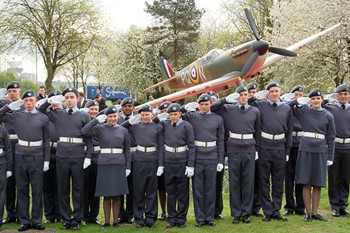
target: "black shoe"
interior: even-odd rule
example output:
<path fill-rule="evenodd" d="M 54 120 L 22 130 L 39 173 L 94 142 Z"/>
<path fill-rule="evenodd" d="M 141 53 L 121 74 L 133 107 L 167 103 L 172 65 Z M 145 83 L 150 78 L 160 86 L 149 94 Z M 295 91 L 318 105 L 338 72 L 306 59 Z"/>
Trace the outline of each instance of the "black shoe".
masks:
<path fill-rule="evenodd" d="M 305 211 L 295 210 L 295 214 L 300 215 L 305 215 Z"/>
<path fill-rule="evenodd" d="M 322 216 L 319 214 L 315 214 L 317 215 L 312 215 L 312 219 L 314 219 L 320 221 L 327 221 L 327 219 L 326 219 Z"/>
<path fill-rule="evenodd" d="M 117 223 L 113 223 L 113 225 L 111 226 L 118 228 L 119 226 L 119 224 Z"/>
<path fill-rule="evenodd" d="M 180 228 L 185 228 L 186 227 L 186 223 L 178 223 L 177 227 L 178 226 Z"/>
<path fill-rule="evenodd" d="M 252 212 L 252 215 L 258 217 L 263 217 L 263 215 L 259 212 Z"/>
<path fill-rule="evenodd" d="M 201 221 L 197 221 L 199 222 L 196 222 L 195 226 L 198 227 L 203 227 L 205 224 L 205 222 Z"/>
<path fill-rule="evenodd" d="M 332 209 L 332 216 L 335 217 L 339 217 L 340 215 L 340 211 L 334 209 L 333 211 Z"/>
<path fill-rule="evenodd" d="M 346 209 L 340 209 L 339 212 L 340 216 L 345 216 L 350 214 L 350 212 Z"/>
<path fill-rule="evenodd" d="M 110 223 L 105 223 L 101 226 L 104 228 L 110 227 L 111 226 Z"/>
<path fill-rule="evenodd" d="M 39 230 L 45 230 L 45 227 L 41 224 L 32 224 L 32 229 Z"/>
<path fill-rule="evenodd" d="M 83 220 L 81 222 L 82 225 L 86 226 L 88 222 L 89 221 Z"/>
<path fill-rule="evenodd" d="M 164 214 L 162 214 L 162 215 L 158 217 L 158 221 L 159 220 L 163 221 L 167 219 L 167 216 Z"/>
<path fill-rule="evenodd" d="M 123 224 L 124 222 L 124 218 L 118 218 L 118 224 Z"/>
<path fill-rule="evenodd" d="M 12 223 L 16 223 L 16 218 L 7 218 L 5 219 L 4 219 L 2 223 L 5 224 Z"/>
<path fill-rule="evenodd" d="M 234 217 L 233 221 L 231 222 L 234 224 L 239 224 L 241 219 L 240 217 Z"/>
<path fill-rule="evenodd" d="M 48 219 L 44 222 L 47 224 L 54 224 L 55 222 L 55 220 L 53 219 Z"/>
<path fill-rule="evenodd" d="M 145 224 L 141 223 L 136 223 L 136 228 L 142 228 L 146 225 Z"/>
<path fill-rule="evenodd" d="M 312 218 L 310 214 L 306 214 L 304 218 L 304 221 L 309 222 L 313 221 L 312 220 Z"/>
<path fill-rule="evenodd" d="M 61 229 L 66 230 L 70 229 L 71 225 L 68 223 L 63 223 L 61 227 Z"/>
<path fill-rule="evenodd" d="M 149 228 L 154 228 L 155 227 L 155 223 L 153 222 L 150 222 L 146 223 L 146 226 Z"/>
<path fill-rule="evenodd" d="M 221 220 L 225 218 L 220 214 L 219 215 L 215 215 L 214 218 L 217 220 Z"/>
<path fill-rule="evenodd" d="M 263 219 L 261 220 L 265 222 L 270 222 L 271 220 L 271 216 L 265 215 Z"/>
<path fill-rule="evenodd" d="M 134 220 L 133 222 L 133 218 L 126 218 L 125 221 L 125 223 L 129 224 L 133 224 Z"/>
<path fill-rule="evenodd" d="M 71 225 L 70 229 L 75 230 L 80 230 L 80 225 L 75 223 L 76 224 L 71 224 Z"/>
<path fill-rule="evenodd" d="M 280 215 L 273 216 L 273 219 L 281 221 L 288 221 L 288 219 L 279 214 Z"/>
<path fill-rule="evenodd" d="M 166 227 L 167 228 L 172 228 L 176 226 L 176 223 L 169 222 Z"/>
<path fill-rule="evenodd" d="M 216 226 L 215 222 L 212 220 L 210 221 L 206 221 L 206 223 L 205 221 L 206 225 L 214 227 L 215 226 Z"/>
<path fill-rule="evenodd" d="M 31 229 L 31 225 L 29 224 L 21 224 L 19 228 L 18 227 L 18 231 L 25 231 Z"/>
<path fill-rule="evenodd" d="M 243 216 L 242 218 L 242 222 L 247 224 L 251 222 L 249 216 Z"/>
<path fill-rule="evenodd" d="M 294 212 L 290 210 L 286 210 L 283 215 L 286 216 L 294 214 L 292 213 Z"/>

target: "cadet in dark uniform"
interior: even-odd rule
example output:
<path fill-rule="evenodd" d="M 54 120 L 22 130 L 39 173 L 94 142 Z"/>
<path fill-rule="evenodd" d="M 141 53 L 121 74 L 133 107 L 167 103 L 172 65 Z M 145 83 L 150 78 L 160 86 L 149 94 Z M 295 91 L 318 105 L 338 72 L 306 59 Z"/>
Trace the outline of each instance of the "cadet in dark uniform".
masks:
<path fill-rule="evenodd" d="M 305 211 L 305 208 L 302 195 L 303 185 L 295 183 L 295 172 L 297 157 L 298 155 L 300 138 L 303 134 L 303 130 L 297 118 L 293 115 L 293 131 L 292 135 L 293 137 L 292 146 L 289 157 L 289 160 L 286 165 L 285 189 L 285 193 L 286 203 L 284 207 L 285 209 L 284 215 L 289 215 L 294 213 L 300 215 L 304 215 Z M 294 86 L 290 92 L 290 93 L 294 93 L 296 99 L 304 96 L 304 91 L 303 87 L 299 86 Z M 292 108 L 298 107 L 297 105 Z M 294 192 L 295 194 L 295 200 L 294 197 Z"/>
<path fill-rule="evenodd" d="M 261 124 L 260 113 L 258 109 L 248 105 L 248 92 L 246 88 L 241 86 L 236 89 L 235 93 L 239 94 L 238 103 L 236 104 L 230 104 L 230 96 L 227 97 L 214 102 L 212 110 L 223 118 L 225 124 L 225 128 L 229 133 L 230 136 L 227 142 L 228 164 L 230 188 L 230 200 L 231 216 L 234 217 L 233 222 L 235 224 L 239 223 L 242 219 L 242 223 L 250 223 L 249 215 L 251 215 L 254 193 L 255 158 L 258 150 L 260 135 L 260 130 Z"/>
<path fill-rule="evenodd" d="M 128 184 L 129 194 L 124 196 L 121 196 L 121 205 L 119 217 L 119 223 L 123 223 L 132 224 L 133 222 L 133 181 L 132 183 L 133 177 L 133 172 L 131 172 L 127 179 Z M 122 112 L 118 120 L 118 124 L 120 125 L 124 122 L 132 118 L 133 117 L 134 105 L 134 100 L 130 97 L 126 97 L 120 103 Z M 134 154 L 136 151 L 136 146 L 137 146 L 134 141 L 133 137 L 130 136 L 130 143 L 131 149 L 130 147 L 131 157 L 131 166 L 132 168 Z M 124 206 L 124 202 L 125 204 L 125 209 Z"/>
<path fill-rule="evenodd" d="M 260 145 L 258 155 L 259 159 L 258 159 L 261 199 L 264 216 L 263 221 L 270 221 L 272 217 L 277 220 L 286 221 L 288 220 L 280 214 L 283 192 L 283 186 L 285 174 L 286 162 L 288 159 L 292 142 L 292 110 L 288 105 L 281 102 L 280 100 L 281 90 L 279 84 L 276 82 L 270 82 L 266 87 L 266 91 L 268 91 L 268 100 L 256 101 L 252 104 L 260 109 L 261 117 L 261 132 Z M 272 176 L 272 193 L 270 187 L 270 179 Z"/>
<path fill-rule="evenodd" d="M 293 109 L 294 115 L 299 121 L 304 131 L 303 135 L 300 139 L 299 153 L 296 166 L 296 183 L 303 184 L 303 197 L 306 210 L 305 221 L 309 222 L 313 219 L 321 221 L 328 221 L 318 213 L 319 201 L 320 200 L 321 188 L 326 186 L 326 175 L 327 165 L 333 164 L 334 152 L 335 128 L 333 116 L 329 112 L 322 109 L 321 104 L 323 100 L 321 89 L 314 89 L 309 94 L 311 107 L 305 106 Z M 292 106 L 300 102 L 300 98 L 289 103 Z"/>
<path fill-rule="evenodd" d="M 103 203 L 105 219 L 105 223 L 103 227 L 110 227 L 110 218 L 111 206 L 113 206 L 113 226 L 117 227 L 120 208 L 120 196 L 128 193 L 127 177 L 130 173 L 130 145 L 129 134 L 127 130 L 117 124 L 119 116 L 118 111 L 115 106 L 111 106 L 105 109 L 105 115 L 100 115 L 93 120 L 82 129 L 82 133 L 87 136 L 91 136 L 96 137 L 100 145 L 100 154 L 97 161 L 98 165 L 96 188 L 96 196 L 103 196 Z M 107 117 L 107 123 L 104 123 L 106 119 Z"/>
<path fill-rule="evenodd" d="M 100 203 L 100 198 L 97 196 L 95 196 L 96 183 L 97 173 L 97 161 L 100 151 L 99 141 L 93 138 L 93 144 L 91 156 L 91 165 L 85 169 L 84 174 L 84 220 L 83 224 L 85 223 L 101 224 L 97 219 L 99 213 Z M 88 108 L 88 113 L 91 120 L 95 119 L 99 111 L 99 102 L 91 100 L 85 104 L 85 108 Z"/>
<path fill-rule="evenodd" d="M 60 222 L 61 218 L 58 206 L 57 182 L 56 169 L 56 162 L 57 142 L 59 139 L 56 129 L 53 123 L 50 120 L 50 161 L 49 170 L 44 173 L 43 194 L 44 212 L 46 219 L 46 223 L 55 223 L 55 221 Z M 61 95 L 61 92 L 56 90 L 49 93 L 48 98 L 50 98 L 54 96 Z M 57 103 L 50 106 L 55 109 L 57 108 L 62 109 L 62 103 Z"/>
<path fill-rule="evenodd" d="M 17 203 L 16 184 L 15 175 L 13 175 L 7 179 L 6 194 L 6 207 L 7 217 L 3 222 L 4 224 L 16 222 L 17 214 Z M 20 99 L 21 89 L 20 84 L 15 81 L 8 83 L 7 88 L 6 86 L 8 98 L 12 101 L 1 100 L 1 106 L 5 105 L 4 104 L 16 101 Z M 12 149 L 12 157 L 15 158 L 15 146 L 18 141 L 18 137 L 12 125 L 4 121 L 4 126 L 9 133 Z M 13 158 L 13 172 L 15 172 L 15 161 Z M 24 110 L 23 106 L 21 106 L 21 110 Z"/>
<path fill-rule="evenodd" d="M 180 104 L 173 103 L 168 106 L 167 111 L 169 115 L 169 120 L 162 121 L 162 125 L 164 130 L 164 142 L 165 146 L 164 157 L 164 172 L 165 184 L 168 196 L 168 202 L 167 206 L 168 212 L 168 223 L 167 228 L 171 228 L 175 226 L 181 227 L 181 228 L 186 226 L 186 219 L 189 206 L 189 178 L 193 176 L 194 172 L 194 167 L 195 151 L 193 127 L 187 122 L 181 119 Z"/>
<path fill-rule="evenodd" d="M 7 130 L 3 127 L 1 125 L 0 130 L 0 228 L 2 225 L 3 217 L 4 213 L 4 209 L 6 193 L 6 189 L 7 179 L 12 176 L 12 165 L 13 167 L 12 157 L 11 144 Z"/>
<path fill-rule="evenodd" d="M 167 216 L 166 215 L 166 204 L 167 196 L 165 182 L 164 178 L 164 174 L 162 174 L 162 175 L 158 177 L 158 195 L 159 201 L 161 208 L 162 213 L 161 214 L 158 218 L 160 220 L 166 220 Z M 158 108 L 158 109 L 160 112 L 161 113 L 166 113 L 168 108 L 171 103 L 170 101 L 165 101 L 167 102 L 163 102 Z"/>
<path fill-rule="evenodd" d="M 337 217 L 341 215 L 344 216 L 350 214 L 347 209 L 349 193 L 350 167 L 350 110 L 348 101 L 350 96 L 349 93 L 349 86 L 344 84 L 337 86 L 336 90 L 338 103 L 335 105 L 328 104 L 323 107 L 333 115 L 336 128 L 336 130 L 334 161 L 333 165 L 328 167 L 328 195 L 332 211 L 332 216 Z"/>
<path fill-rule="evenodd" d="M 81 131 L 82 127 L 90 122 L 89 115 L 85 112 L 77 110 L 77 99 L 78 93 L 76 89 L 72 88 L 67 88 L 62 92 L 65 101 L 66 109 L 55 109 L 49 108 L 46 114 L 50 120 L 55 125 L 59 138 L 57 146 L 56 162 L 59 203 L 59 207 L 62 217 L 62 229 L 80 229 L 80 223 L 83 217 L 84 212 L 83 199 L 84 169 L 88 167 L 91 163 L 91 159 L 92 141 L 91 137 L 83 137 Z M 74 208 L 73 211 L 70 206 L 70 180 L 72 177 L 72 200 Z M 47 109 L 49 103 L 41 105 L 40 109 Z M 88 147 L 85 154 L 84 146 Z"/>
<path fill-rule="evenodd" d="M 157 219 L 158 210 L 157 193 L 157 176 L 163 175 L 164 167 L 164 153 L 163 130 L 160 124 L 155 123 L 151 120 L 153 115 L 153 108 L 148 105 L 142 105 L 138 111 L 139 115 L 132 118 L 123 124 L 123 126 L 128 127 L 131 135 L 134 139 L 137 145 L 137 149 L 134 155 L 133 168 L 132 166 L 133 176 L 133 182 L 134 198 L 133 202 L 135 223 L 137 228 L 143 228 L 145 225 L 150 228 L 155 227 L 155 223 Z M 137 121 L 141 116 L 141 122 Z"/>
<path fill-rule="evenodd" d="M 46 228 L 42 225 L 43 205 L 42 201 L 43 183 L 43 171 L 47 171 L 49 167 L 50 154 L 49 150 L 50 146 L 50 136 L 49 121 L 46 116 L 35 109 L 36 97 L 34 91 L 28 90 L 22 95 L 22 99 L 5 106 L 0 109 L 0 119 L 11 124 L 16 131 L 19 139 L 16 146 L 15 165 L 16 167 L 15 172 L 17 184 L 18 200 L 18 217 L 21 224 L 18 230 L 22 232 L 31 228 L 38 230 L 43 230 Z M 29 213 L 29 200 L 30 196 L 29 189 L 31 185 L 32 207 L 31 217 Z M 6 113 L 12 110 L 16 110 L 24 103 L 25 110 L 21 111 Z"/>
<path fill-rule="evenodd" d="M 209 111 L 212 105 L 211 98 L 208 94 L 202 94 L 198 99 L 200 112 L 190 112 L 183 115 L 183 119 L 184 119 L 192 124 L 194 130 L 196 150 L 195 161 L 195 174 L 193 178 L 193 193 L 194 207 L 196 222 L 196 226 L 201 227 L 206 224 L 210 226 L 215 226 L 214 220 L 216 187 L 216 175 L 217 171 L 221 172 L 223 170 L 224 156 L 224 126 L 223 119 L 218 115 Z"/>
<path fill-rule="evenodd" d="M 258 217 L 262 217 L 261 212 L 260 214 L 261 204 L 261 199 L 259 187 L 259 169 L 258 162 L 259 161 L 255 160 L 255 169 L 254 188 L 254 196 L 253 201 L 252 212 L 251 214 Z M 256 83 L 254 82 L 247 84 L 246 89 L 248 90 L 248 94 L 249 98 L 255 95 L 258 91 L 258 87 Z"/>

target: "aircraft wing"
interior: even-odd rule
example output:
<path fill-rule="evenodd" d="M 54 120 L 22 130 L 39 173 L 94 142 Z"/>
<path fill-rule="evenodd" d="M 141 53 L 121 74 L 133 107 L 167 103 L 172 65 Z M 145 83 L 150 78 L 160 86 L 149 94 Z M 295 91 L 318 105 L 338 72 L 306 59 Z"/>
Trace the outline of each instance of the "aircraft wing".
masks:
<path fill-rule="evenodd" d="M 168 79 L 158 83 L 147 88 L 142 91 L 144 92 L 148 92 L 148 91 L 160 86 L 165 85 L 163 84 L 168 84 L 172 82 L 176 81 L 176 77 L 174 77 L 169 79 Z"/>
<path fill-rule="evenodd" d="M 234 71 L 220 78 L 215 79 L 192 87 L 181 90 L 165 96 L 156 99 L 145 103 L 154 106 L 156 106 L 166 101 L 174 101 L 202 93 L 222 87 L 235 83 L 239 83 L 241 80 L 240 76 L 239 78 L 240 72 L 236 71 L 235 71 Z M 141 106 L 137 106 L 136 109 L 137 109 Z"/>
<path fill-rule="evenodd" d="M 339 23 L 325 30 L 311 36 L 305 39 L 294 44 L 287 48 L 286 49 L 294 52 L 304 47 L 311 42 L 315 40 L 320 38 L 328 33 L 341 25 L 341 23 Z M 283 56 L 275 54 L 274 55 L 267 57 L 261 69 L 264 69 L 269 66 L 273 64 L 283 58 L 285 57 Z"/>

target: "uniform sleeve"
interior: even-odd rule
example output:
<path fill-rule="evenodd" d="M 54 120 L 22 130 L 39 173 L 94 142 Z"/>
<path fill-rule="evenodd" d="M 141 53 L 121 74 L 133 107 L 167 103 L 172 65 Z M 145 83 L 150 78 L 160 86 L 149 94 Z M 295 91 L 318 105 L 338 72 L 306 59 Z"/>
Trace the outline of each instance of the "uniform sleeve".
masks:
<path fill-rule="evenodd" d="M 187 154 L 187 166 L 190 167 L 194 167 L 195 155 L 195 149 L 194 138 L 194 134 L 193 127 L 189 124 L 188 124 L 185 129 L 186 131 L 187 145 L 188 149 Z"/>
<path fill-rule="evenodd" d="M 3 135 L 4 145 L 4 150 L 6 154 L 7 171 L 12 171 L 13 169 L 13 164 L 12 149 L 11 142 L 9 138 L 9 135 L 6 129 L 4 127 L 3 130 L 4 128 L 3 133 L 4 131 Z"/>
<path fill-rule="evenodd" d="M 43 136 L 43 137 L 44 161 L 50 161 L 50 124 L 49 120 L 44 114 L 43 118 L 44 117 Z"/>
<path fill-rule="evenodd" d="M 329 160 L 333 161 L 334 159 L 335 141 L 336 131 L 335 127 L 334 118 L 331 114 L 328 114 L 328 121 L 326 138 L 327 142 L 328 150 L 327 160 Z"/>
<path fill-rule="evenodd" d="M 256 143 L 255 145 L 256 151 L 259 151 L 260 142 L 261 130 L 261 117 L 260 112 L 257 108 L 257 115 L 254 126 L 255 132 L 254 131 L 254 136 Z"/>
<path fill-rule="evenodd" d="M 213 104 L 211 108 L 211 111 L 217 113 L 218 115 L 218 112 L 222 111 L 222 106 L 223 108 L 224 104 L 227 104 L 227 102 L 225 98 L 221 98 L 223 99 L 216 100 Z"/>
<path fill-rule="evenodd" d="M 95 137 L 98 135 L 98 132 L 95 126 L 98 125 L 98 121 L 96 118 L 94 119 L 87 124 L 82 128 L 81 132 L 84 136 Z"/>
<path fill-rule="evenodd" d="M 7 106 L 9 105 L 7 105 L 3 106 L 0 110 L 0 120 L 3 122 L 7 122 L 11 124 L 13 123 L 14 119 L 13 115 L 15 114 L 13 113 L 7 113 L 12 110 Z"/>
<path fill-rule="evenodd" d="M 158 146 L 158 162 L 159 166 L 164 166 L 164 144 L 163 131 L 163 127 L 159 124 L 158 123 L 159 128 L 158 126 L 157 138 L 158 144 L 157 142 Z"/>
<path fill-rule="evenodd" d="M 124 140 L 123 144 L 124 148 L 124 153 L 126 161 L 126 169 L 131 169 L 131 160 L 130 143 L 130 137 L 128 132 L 125 128 L 125 130 L 123 130 L 124 134 Z"/>
<path fill-rule="evenodd" d="M 290 155 L 290 150 L 292 146 L 292 141 L 293 123 L 293 112 L 291 108 L 289 107 L 287 122 L 287 130 L 285 134 L 286 140 L 285 146 L 286 150 L 286 155 Z"/>
<path fill-rule="evenodd" d="M 222 117 L 221 117 L 218 115 L 217 115 L 219 123 L 217 133 L 217 151 L 218 155 L 219 163 L 224 164 L 224 125 Z"/>
<path fill-rule="evenodd" d="M 92 148 L 93 144 L 92 137 L 90 136 L 83 136 L 83 141 L 85 142 L 86 148 L 86 158 L 91 158 Z M 84 126 L 88 124 L 90 121 L 89 115 L 85 114 L 84 121 Z"/>

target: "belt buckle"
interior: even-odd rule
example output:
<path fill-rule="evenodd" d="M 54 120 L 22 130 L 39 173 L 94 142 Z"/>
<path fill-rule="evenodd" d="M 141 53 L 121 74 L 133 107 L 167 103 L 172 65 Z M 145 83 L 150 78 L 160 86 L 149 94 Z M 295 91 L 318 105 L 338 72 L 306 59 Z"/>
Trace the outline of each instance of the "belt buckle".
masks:
<path fill-rule="evenodd" d="M 343 138 L 343 144 L 345 144 L 345 140 L 347 139 Z"/>
<path fill-rule="evenodd" d="M 244 135 L 242 133 L 241 135 L 241 140 L 245 139 L 244 138 Z"/>
<path fill-rule="evenodd" d="M 144 147 L 144 152 L 147 152 L 147 147 Z"/>
<path fill-rule="evenodd" d="M 318 137 L 317 133 L 314 133 L 314 136 L 317 140 L 318 138 Z"/>
<path fill-rule="evenodd" d="M 177 153 L 179 151 L 177 149 L 179 148 L 175 147 L 172 149 L 173 154 L 174 153 Z"/>
<path fill-rule="evenodd" d="M 72 143 L 72 138 L 70 137 L 68 137 L 68 142 L 71 143 Z"/>
<path fill-rule="evenodd" d="M 208 142 L 205 142 L 205 146 L 203 147 L 208 147 Z"/>
<path fill-rule="evenodd" d="M 275 136 L 277 135 L 272 135 L 272 140 L 275 140 Z"/>
<path fill-rule="evenodd" d="M 30 147 L 30 141 L 28 141 L 27 144 L 28 147 Z"/>

